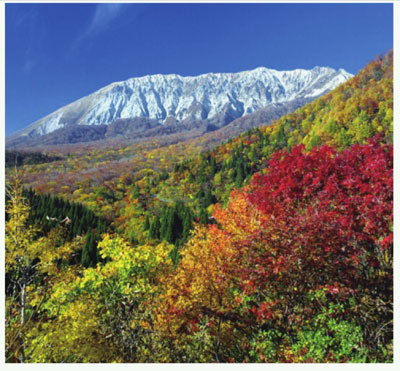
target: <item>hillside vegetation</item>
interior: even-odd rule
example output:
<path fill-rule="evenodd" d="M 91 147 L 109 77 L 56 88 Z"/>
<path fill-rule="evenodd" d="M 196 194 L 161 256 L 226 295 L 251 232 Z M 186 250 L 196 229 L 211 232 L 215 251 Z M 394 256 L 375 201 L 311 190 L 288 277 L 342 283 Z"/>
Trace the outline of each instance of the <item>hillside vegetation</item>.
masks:
<path fill-rule="evenodd" d="M 155 141 L 100 149 L 91 146 L 49 151 L 50 162 L 20 165 L 16 177 L 10 169 L 6 227 L 6 360 L 10 362 L 393 362 L 393 53 L 389 52 L 370 63 L 353 78 L 326 95 L 282 117 L 269 126 L 260 126 L 211 149 L 204 150 L 219 137 L 218 131 L 180 143 L 160 146 Z M 67 216 L 73 220 L 73 225 L 56 222 Z"/>

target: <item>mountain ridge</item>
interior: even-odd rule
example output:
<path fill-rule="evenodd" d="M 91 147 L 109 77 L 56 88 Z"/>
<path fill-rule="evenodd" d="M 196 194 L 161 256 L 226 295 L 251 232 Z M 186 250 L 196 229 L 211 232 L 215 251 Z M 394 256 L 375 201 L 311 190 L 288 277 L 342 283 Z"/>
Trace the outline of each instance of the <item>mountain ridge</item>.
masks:
<path fill-rule="evenodd" d="M 302 100 L 306 103 L 331 90 L 341 83 L 353 76 L 342 69 L 337 70 L 327 67 L 317 67 L 310 70 L 300 69 L 281 71 L 260 67 L 251 70 L 232 73 L 208 73 L 195 76 L 183 76 L 176 74 L 164 75 L 160 74 L 135 77 L 122 81 L 114 82 L 51 113 L 5 139 L 8 143 L 19 142 L 23 139 L 37 138 L 62 128 L 86 125 L 109 125 L 119 119 L 145 118 L 157 121 L 161 126 L 171 121 L 181 122 L 202 121 L 220 128 L 239 118 L 275 104 L 283 104 L 289 101 Z"/>

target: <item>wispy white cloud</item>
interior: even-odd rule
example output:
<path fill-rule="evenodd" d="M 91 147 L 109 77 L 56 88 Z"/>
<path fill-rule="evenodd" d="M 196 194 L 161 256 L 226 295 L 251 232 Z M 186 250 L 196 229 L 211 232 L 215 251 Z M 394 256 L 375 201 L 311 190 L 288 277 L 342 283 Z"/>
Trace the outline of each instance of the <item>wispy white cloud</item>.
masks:
<path fill-rule="evenodd" d="M 93 17 L 90 22 L 87 28 L 83 32 L 79 38 L 79 41 L 86 38 L 94 36 L 107 29 L 110 24 L 118 17 L 122 9 L 123 4 L 119 3 L 110 3 L 106 4 L 102 3 L 103 4 L 97 4 L 94 13 Z"/>
<path fill-rule="evenodd" d="M 118 22 L 119 25 L 133 24 L 135 19 L 148 9 L 148 4 L 140 3 L 102 3 L 96 5 L 91 17 L 75 39 L 71 42 L 69 54 L 80 50 L 83 45 L 83 43 L 93 39 L 100 34 L 108 30 Z"/>

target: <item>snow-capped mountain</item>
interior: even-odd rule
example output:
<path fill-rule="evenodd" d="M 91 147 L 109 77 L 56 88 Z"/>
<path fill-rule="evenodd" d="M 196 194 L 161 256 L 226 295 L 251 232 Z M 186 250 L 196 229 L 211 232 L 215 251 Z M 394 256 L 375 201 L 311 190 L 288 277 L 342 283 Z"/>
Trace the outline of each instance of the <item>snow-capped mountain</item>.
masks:
<path fill-rule="evenodd" d="M 221 120 L 223 126 L 233 120 L 243 116 L 274 105 L 281 105 L 287 102 L 301 100 L 310 101 L 326 93 L 353 76 L 342 69 L 336 70 L 326 67 L 316 67 L 310 70 L 298 69 L 290 71 L 280 71 L 260 67 L 253 70 L 235 73 L 209 73 L 197 76 L 163 75 L 150 75 L 113 83 L 50 114 L 12 136 L 12 138 L 23 137 L 33 138 L 54 132 L 58 129 L 79 125 L 108 125 L 119 119 L 127 119 L 144 118 L 154 120 L 161 126 L 172 119 L 174 123 L 203 120 L 215 123 Z"/>

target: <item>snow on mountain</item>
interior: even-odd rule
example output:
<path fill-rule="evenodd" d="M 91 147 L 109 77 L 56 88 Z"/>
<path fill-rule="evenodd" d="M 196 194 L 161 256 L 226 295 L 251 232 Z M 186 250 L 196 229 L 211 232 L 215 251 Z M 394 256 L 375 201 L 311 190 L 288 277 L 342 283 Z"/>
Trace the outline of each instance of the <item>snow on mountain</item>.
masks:
<path fill-rule="evenodd" d="M 218 115 L 227 114 L 231 120 L 267 107 L 272 104 L 289 102 L 298 99 L 310 100 L 326 93 L 353 76 L 342 69 L 336 70 L 326 67 L 316 67 L 310 70 L 298 69 L 290 71 L 280 71 L 260 67 L 253 70 L 235 73 L 209 73 L 197 76 L 163 75 L 159 74 L 129 79 L 125 81 L 113 83 L 50 114 L 17 133 L 17 136 L 37 137 L 70 125 L 108 125 L 117 119 L 148 118 L 156 120 L 162 125 L 167 118 L 175 118 L 178 122 L 187 119 L 208 120 Z"/>

